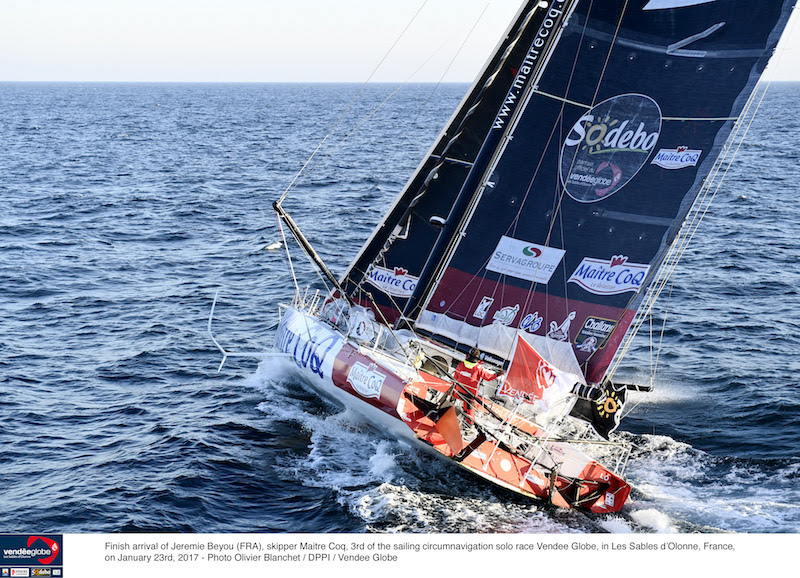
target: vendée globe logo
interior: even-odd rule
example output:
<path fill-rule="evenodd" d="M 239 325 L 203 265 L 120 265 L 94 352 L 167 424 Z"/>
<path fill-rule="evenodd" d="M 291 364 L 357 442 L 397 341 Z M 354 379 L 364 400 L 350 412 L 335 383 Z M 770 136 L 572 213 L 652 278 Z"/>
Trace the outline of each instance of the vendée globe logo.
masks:
<path fill-rule="evenodd" d="M 5 536 L 2 541 L 3 545 L 0 559 L 3 564 L 21 564 L 30 563 L 34 560 L 43 565 L 51 565 L 59 556 L 61 549 L 57 541 L 49 537 L 38 535 L 28 535 L 26 540 L 21 536 L 16 536 Z"/>

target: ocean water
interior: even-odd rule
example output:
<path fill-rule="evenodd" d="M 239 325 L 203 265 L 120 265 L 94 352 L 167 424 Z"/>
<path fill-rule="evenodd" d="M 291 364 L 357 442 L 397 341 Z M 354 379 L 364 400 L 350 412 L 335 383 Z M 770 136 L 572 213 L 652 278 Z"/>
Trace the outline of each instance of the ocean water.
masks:
<path fill-rule="evenodd" d="M 280 238 L 271 206 L 359 90 L 356 85 L 6 83 L 0 91 L 0 531 L 57 532 L 800 532 L 800 203 L 795 202 L 800 175 L 800 84 L 773 84 L 740 152 L 655 315 L 656 328 L 667 318 L 657 363 L 645 331 L 622 366 L 621 377 L 655 384 L 655 392 L 631 396 L 635 408 L 619 430 L 635 446 L 626 473 L 635 487 L 629 504 L 616 516 L 590 516 L 548 507 L 511 496 L 374 430 L 356 415 L 325 402 L 304 388 L 278 360 L 235 357 L 217 372 L 221 357 L 205 329 L 214 295 L 220 293 L 212 328 L 229 351 L 264 351 L 270 348 L 280 304 L 295 293 L 284 251 L 266 249 Z M 466 85 L 406 85 L 357 131 L 350 134 L 396 86 L 370 85 L 311 162 L 323 160 L 299 186 L 286 205 L 334 272 L 342 271 L 404 183 L 466 90 Z M 298 279 L 313 286 L 316 277 L 308 265 L 296 260 Z"/>

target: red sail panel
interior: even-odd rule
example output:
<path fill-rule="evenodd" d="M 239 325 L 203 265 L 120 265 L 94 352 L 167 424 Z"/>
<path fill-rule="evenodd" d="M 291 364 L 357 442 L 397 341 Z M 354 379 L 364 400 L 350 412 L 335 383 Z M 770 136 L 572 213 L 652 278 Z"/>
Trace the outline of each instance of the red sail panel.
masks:
<path fill-rule="evenodd" d="M 522 338 L 518 335 L 514 356 L 506 377 L 502 385 L 498 390 L 497 394 L 521 399 L 527 403 L 532 403 L 536 400 L 543 398 L 544 391 L 555 382 L 555 374 L 552 367 Z"/>

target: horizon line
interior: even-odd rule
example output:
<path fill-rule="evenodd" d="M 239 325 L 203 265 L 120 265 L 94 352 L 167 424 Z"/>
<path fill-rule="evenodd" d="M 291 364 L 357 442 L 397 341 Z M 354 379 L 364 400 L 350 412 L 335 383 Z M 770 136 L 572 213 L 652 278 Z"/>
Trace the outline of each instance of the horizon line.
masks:
<path fill-rule="evenodd" d="M 475 80 L 455 80 L 439 81 L 431 80 L 409 81 L 398 81 L 387 80 L 375 81 L 341 80 L 4 80 L 0 80 L 0 84 L 26 83 L 31 84 L 39 83 L 88 84 L 353 84 L 358 85 L 371 84 L 375 85 L 418 84 L 469 84 Z M 772 79 L 760 78 L 758 83 L 800 83 L 800 78 L 794 79 Z"/>

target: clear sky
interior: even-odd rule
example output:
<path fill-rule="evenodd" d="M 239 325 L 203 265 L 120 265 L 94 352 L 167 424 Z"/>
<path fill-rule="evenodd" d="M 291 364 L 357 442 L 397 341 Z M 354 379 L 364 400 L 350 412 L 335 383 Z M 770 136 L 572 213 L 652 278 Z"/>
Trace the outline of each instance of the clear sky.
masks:
<path fill-rule="evenodd" d="M 425 0 L 0 0 L 0 81 L 343 81 L 364 82 Z M 428 0 L 420 14 L 373 79 L 377 81 L 439 81 L 458 81 L 472 81 L 522 0 Z M 796 9 L 776 63 L 770 66 L 776 80 L 800 80 L 800 29 Z M 447 68 L 475 22 L 479 22 L 451 67 Z M 488 3 L 490 8 L 479 18 Z"/>

